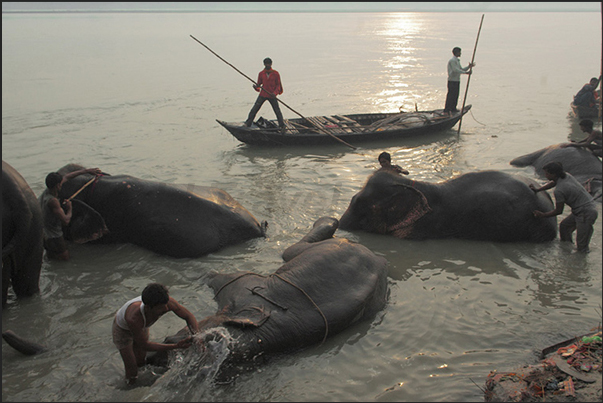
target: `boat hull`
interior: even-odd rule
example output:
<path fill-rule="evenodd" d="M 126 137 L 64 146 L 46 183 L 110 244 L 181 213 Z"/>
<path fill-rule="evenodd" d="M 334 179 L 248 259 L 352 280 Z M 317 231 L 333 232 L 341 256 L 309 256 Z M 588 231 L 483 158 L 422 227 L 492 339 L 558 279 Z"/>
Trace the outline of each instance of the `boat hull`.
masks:
<path fill-rule="evenodd" d="M 384 125 L 373 130 L 371 126 L 375 127 L 381 121 L 394 119 L 404 114 L 396 113 L 359 114 L 338 116 L 358 123 L 350 126 L 318 125 L 305 129 L 298 123 L 303 122 L 308 123 L 307 119 L 314 121 L 318 118 L 324 120 L 331 117 L 317 117 L 294 119 L 287 121 L 287 130 L 283 131 L 279 129 L 274 121 L 263 121 L 266 127 L 259 127 L 255 124 L 250 127 L 245 126 L 242 122 L 232 123 L 216 120 L 236 138 L 243 143 L 256 146 L 296 146 L 337 144 L 338 140 L 334 136 L 352 145 L 365 142 L 413 137 L 435 133 L 451 129 L 470 109 L 472 105 L 466 105 L 462 114 L 458 112 L 448 116 L 444 115 L 443 110 L 420 112 L 408 112 L 408 117 L 415 117 L 421 114 L 429 114 L 434 117 L 418 123 L 414 126 L 405 127 L 390 125 Z"/>

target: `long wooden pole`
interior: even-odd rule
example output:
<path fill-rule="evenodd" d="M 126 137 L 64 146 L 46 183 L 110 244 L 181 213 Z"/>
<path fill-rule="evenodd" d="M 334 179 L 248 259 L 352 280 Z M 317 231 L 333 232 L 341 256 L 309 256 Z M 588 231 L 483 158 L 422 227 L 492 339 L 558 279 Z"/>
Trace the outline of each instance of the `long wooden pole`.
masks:
<path fill-rule="evenodd" d="M 264 91 L 273 96 L 281 103 L 290 110 L 295 113 L 302 118 L 314 125 L 318 129 L 324 133 L 332 137 L 336 140 L 340 142 L 353 149 L 357 148 L 353 146 L 329 132 L 324 128 L 317 125 L 310 121 L 298 112 L 292 108 L 273 94 L 262 87 L 259 88 Z M 212 50 L 192 35 L 189 36 L 200 44 L 221 60 L 227 64 L 235 70 L 257 86 L 258 86 L 256 82 L 252 79 L 243 73 Z"/>
<path fill-rule="evenodd" d="M 463 113 L 465 106 L 470 80 L 472 73 L 472 68 L 471 70 L 471 74 L 468 75 L 467 83 L 463 101 L 461 112 L 461 116 L 459 120 L 458 130 L 457 135 L 460 135 L 462 121 Z M 481 30 L 484 17 L 484 13 L 482 15 L 478 31 L 474 48 L 471 63 L 472 64 L 474 63 L 475 55 L 478 42 Z"/>

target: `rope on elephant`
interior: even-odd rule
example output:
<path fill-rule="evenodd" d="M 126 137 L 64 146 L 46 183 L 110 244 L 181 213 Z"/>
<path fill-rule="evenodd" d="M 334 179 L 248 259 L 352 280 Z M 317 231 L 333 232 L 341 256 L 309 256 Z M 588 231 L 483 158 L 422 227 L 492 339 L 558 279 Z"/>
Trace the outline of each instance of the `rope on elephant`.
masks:
<path fill-rule="evenodd" d="M 323 339 L 320 344 L 322 345 L 325 341 L 327 339 L 328 333 L 328 321 L 326 317 L 322 311 L 310 296 L 300 287 L 276 273 L 274 273 L 269 276 L 274 276 L 289 284 L 303 293 L 313 305 L 315 307 L 322 317 L 325 323 L 325 333 Z"/>
<path fill-rule="evenodd" d="M 328 336 L 328 321 L 326 317 L 322 311 L 310 296 L 300 287 L 276 273 L 274 273 L 269 276 L 274 276 L 289 284 L 304 294 L 316 309 L 322 317 L 324 321 L 325 325 L 325 333 L 323 339 L 320 344 L 324 343 Z M 214 298 L 216 298 L 221 291 L 227 286 L 231 284 L 241 278 L 248 275 L 253 275 L 266 278 L 266 276 L 259 274 L 251 272 L 246 272 L 239 275 L 222 285 L 215 294 Z M 262 298 L 266 299 L 265 297 L 260 295 Z M 278 306 L 280 305 L 274 304 Z"/>
<path fill-rule="evenodd" d="M 259 274 L 251 272 L 245 272 L 234 278 L 223 285 L 218 290 L 215 294 L 214 298 L 216 298 L 221 291 L 227 286 L 241 278 L 248 275 L 254 275 L 262 277 L 266 277 Z"/>

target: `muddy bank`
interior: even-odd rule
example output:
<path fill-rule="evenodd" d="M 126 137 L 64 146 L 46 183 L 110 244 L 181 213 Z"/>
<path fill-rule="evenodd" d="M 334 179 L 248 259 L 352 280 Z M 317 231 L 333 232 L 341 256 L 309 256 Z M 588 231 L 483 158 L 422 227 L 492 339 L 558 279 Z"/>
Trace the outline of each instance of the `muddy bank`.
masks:
<path fill-rule="evenodd" d="M 500 401 L 511 402 L 573 402 L 577 401 L 581 402 L 602 401 L 602 356 L 601 327 L 588 333 L 546 348 L 542 351 L 540 363 L 533 365 L 526 365 L 509 372 L 492 371 L 486 378 L 484 393 L 484 400 L 488 402 Z"/>

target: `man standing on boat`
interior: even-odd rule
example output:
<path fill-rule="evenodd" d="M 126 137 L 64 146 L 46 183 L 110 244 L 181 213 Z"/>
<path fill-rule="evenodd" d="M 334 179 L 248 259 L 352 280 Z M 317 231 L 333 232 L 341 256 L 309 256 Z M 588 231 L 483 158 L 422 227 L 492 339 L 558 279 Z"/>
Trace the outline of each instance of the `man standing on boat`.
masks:
<path fill-rule="evenodd" d="M 451 113 L 458 112 L 457 105 L 460 92 L 460 80 L 461 74 L 471 74 L 471 69 L 476 63 L 471 63 L 466 67 L 461 67 L 460 60 L 461 52 L 461 48 L 456 47 L 452 49 L 453 57 L 448 62 L 447 68 L 448 76 L 446 103 L 445 104 L 444 112 L 449 114 Z"/>
<path fill-rule="evenodd" d="M 265 101 L 269 101 L 274 111 L 281 129 L 285 126 L 282 114 L 276 96 L 283 93 L 283 89 L 279 72 L 273 69 L 272 68 L 272 60 L 266 57 L 263 61 L 265 68 L 259 73 L 257 83 L 253 85 L 253 88 L 260 93 L 246 120 L 245 125 L 250 128 L 256 115 Z"/>

